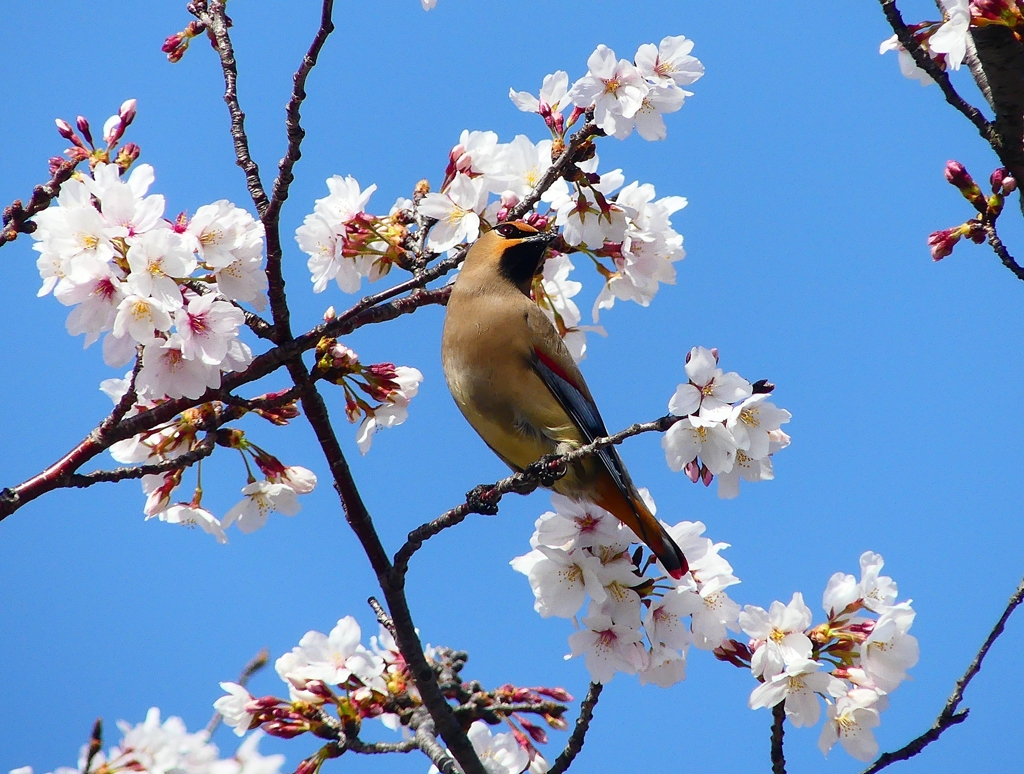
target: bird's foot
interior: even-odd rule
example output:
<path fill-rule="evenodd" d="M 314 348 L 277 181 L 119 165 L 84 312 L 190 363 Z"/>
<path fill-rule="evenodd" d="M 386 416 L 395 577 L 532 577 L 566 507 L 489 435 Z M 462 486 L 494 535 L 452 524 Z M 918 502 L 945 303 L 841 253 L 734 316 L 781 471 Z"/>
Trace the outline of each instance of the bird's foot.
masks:
<path fill-rule="evenodd" d="M 494 486 L 484 484 L 476 487 L 466 494 L 466 503 L 476 512 L 485 515 L 496 515 L 498 512 L 498 505 L 501 495 L 496 491 Z"/>
<path fill-rule="evenodd" d="M 552 487 L 554 483 L 565 475 L 567 471 L 567 464 L 562 456 L 556 454 L 552 455 L 546 455 L 527 467 L 524 472 L 528 476 L 537 480 L 540 485 L 547 488 Z"/>

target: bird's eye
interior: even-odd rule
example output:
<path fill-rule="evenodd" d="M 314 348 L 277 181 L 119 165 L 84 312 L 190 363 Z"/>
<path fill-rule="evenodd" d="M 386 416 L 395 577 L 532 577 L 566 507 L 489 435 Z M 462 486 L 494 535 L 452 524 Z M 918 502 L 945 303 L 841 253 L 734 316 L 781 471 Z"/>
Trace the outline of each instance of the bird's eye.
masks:
<path fill-rule="evenodd" d="M 496 225 L 495 229 L 502 237 L 509 238 L 517 238 L 523 235 L 521 231 L 514 223 L 507 222 Z"/>

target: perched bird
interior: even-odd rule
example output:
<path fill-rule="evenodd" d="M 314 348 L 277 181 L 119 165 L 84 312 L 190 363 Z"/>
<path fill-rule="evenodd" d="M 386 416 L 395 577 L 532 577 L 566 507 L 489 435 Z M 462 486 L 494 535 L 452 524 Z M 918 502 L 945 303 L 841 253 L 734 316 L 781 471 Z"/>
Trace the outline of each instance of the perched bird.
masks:
<path fill-rule="evenodd" d="M 580 371 L 552 323 L 530 297 L 531 286 L 552 236 L 520 221 L 502 223 L 480 237 L 470 249 L 453 288 L 448 304 L 442 339 L 442 363 L 448 386 L 462 413 L 488 446 L 515 471 L 522 471 L 546 455 L 566 453 L 608 434 L 606 428 Z M 642 500 L 614 446 L 604 448 L 597 454 L 570 464 L 567 474 L 553 483 L 552 489 L 575 500 L 589 500 L 610 512 L 631 529 L 648 546 L 674 578 L 681 578 L 689 569 L 683 553 Z"/>

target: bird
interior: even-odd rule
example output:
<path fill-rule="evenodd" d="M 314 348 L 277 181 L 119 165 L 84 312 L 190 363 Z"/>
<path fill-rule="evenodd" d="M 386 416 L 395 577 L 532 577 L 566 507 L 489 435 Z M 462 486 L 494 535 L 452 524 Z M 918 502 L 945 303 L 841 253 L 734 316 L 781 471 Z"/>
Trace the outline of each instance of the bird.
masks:
<path fill-rule="evenodd" d="M 567 453 L 608 434 L 593 397 L 579 369 L 551 321 L 530 296 L 531 286 L 554 235 L 520 220 L 502 222 L 479 237 L 469 250 L 448 299 L 441 348 L 443 370 L 450 391 L 462 414 L 493 452 L 517 473 L 548 455 Z M 687 560 L 676 543 L 646 505 L 615 448 L 608 445 L 595 454 L 569 464 L 566 474 L 552 483 L 551 489 L 576 501 L 587 500 L 612 513 L 644 542 L 674 579 L 681 579 L 688 570 Z"/>

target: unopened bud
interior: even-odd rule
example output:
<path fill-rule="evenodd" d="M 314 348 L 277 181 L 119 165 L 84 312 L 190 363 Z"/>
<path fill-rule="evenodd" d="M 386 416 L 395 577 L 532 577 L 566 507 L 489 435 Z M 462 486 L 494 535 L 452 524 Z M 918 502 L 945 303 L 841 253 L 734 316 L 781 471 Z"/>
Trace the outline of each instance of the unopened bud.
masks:
<path fill-rule="evenodd" d="M 986 213 L 988 205 L 978 186 L 962 164 L 954 160 L 949 160 L 943 173 L 948 182 L 958 189 L 965 198 L 980 212 Z"/>
<path fill-rule="evenodd" d="M 549 697 L 556 701 L 563 702 L 571 702 L 574 697 L 563 688 L 559 687 L 539 687 L 533 689 L 537 693 Z"/>
<path fill-rule="evenodd" d="M 684 473 L 693 483 L 697 483 L 700 479 L 700 467 L 696 459 L 694 459 L 687 463 L 684 469 Z"/>
<path fill-rule="evenodd" d="M 62 167 L 65 162 L 64 158 L 60 156 L 53 156 L 48 161 L 49 174 L 53 175 Z"/>
<path fill-rule="evenodd" d="M 137 160 L 141 152 L 140 148 L 137 144 L 129 142 L 120 148 L 117 156 L 115 162 L 121 169 L 123 173 Z"/>
<path fill-rule="evenodd" d="M 568 730 L 569 725 L 567 720 L 564 717 L 545 714 L 544 718 L 548 725 L 556 730 L 563 731 Z"/>
<path fill-rule="evenodd" d="M 707 467 L 708 466 L 702 464 L 700 474 L 701 480 L 705 487 L 709 487 L 713 480 L 714 476 Z"/>
<path fill-rule="evenodd" d="M 176 63 L 180 61 L 184 55 L 186 49 L 184 47 L 180 47 L 167 54 L 168 62 L 172 63 Z"/>
<path fill-rule="evenodd" d="M 327 308 L 323 314 L 323 318 L 324 322 L 330 322 L 335 319 L 337 315 L 335 309 L 332 305 Z"/>
<path fill-rule="evenodd" d="M 76 123 L 77 127 L 90 145 L 94 144 L 92 138 L 88 121 L 84 116 L 77 116 Z"/>
<path fill-rule="evenodd" d="M 69 123 L 62 119 L 55 119 L 55 122 L 58 132 L 63 138 L 68 140 L 74 144 L 77 148 L 84 149 L 83 143 Z"/>
<path fill-rule="evenodd" d="M 294 738 L 308 731 L 308 727 L 303 724 L 297 724 L 284 721 L 273 721 L 263 725 L 263 730 L 270 735 L 282 738 L 289 739 Z M 315 768 L 310 770 L 315 772 Z"/>
<path fill-rule="evenodd" d="M 161 47 L 162 52 L 170 54 L 181 46 L 184 38 L 183 33 L 179 32 L 167 37 Z"/>
<path fill-rule="evenodd" d="M 519 720 L 523 728 L 529 735 L 533 741 L 542 744 L 546 744 L 548 740 L 547 732 L 541 727 L 536 725 L 524 718 L 520 717 Z"/>
<path fill-rule="evenodd" d="M 119 110 L 118 114 L 124 126 L 126 127 L 132 123 L 137 113 L 136 108 L 137 100 L 133 98 L 123 102 Z"/>

